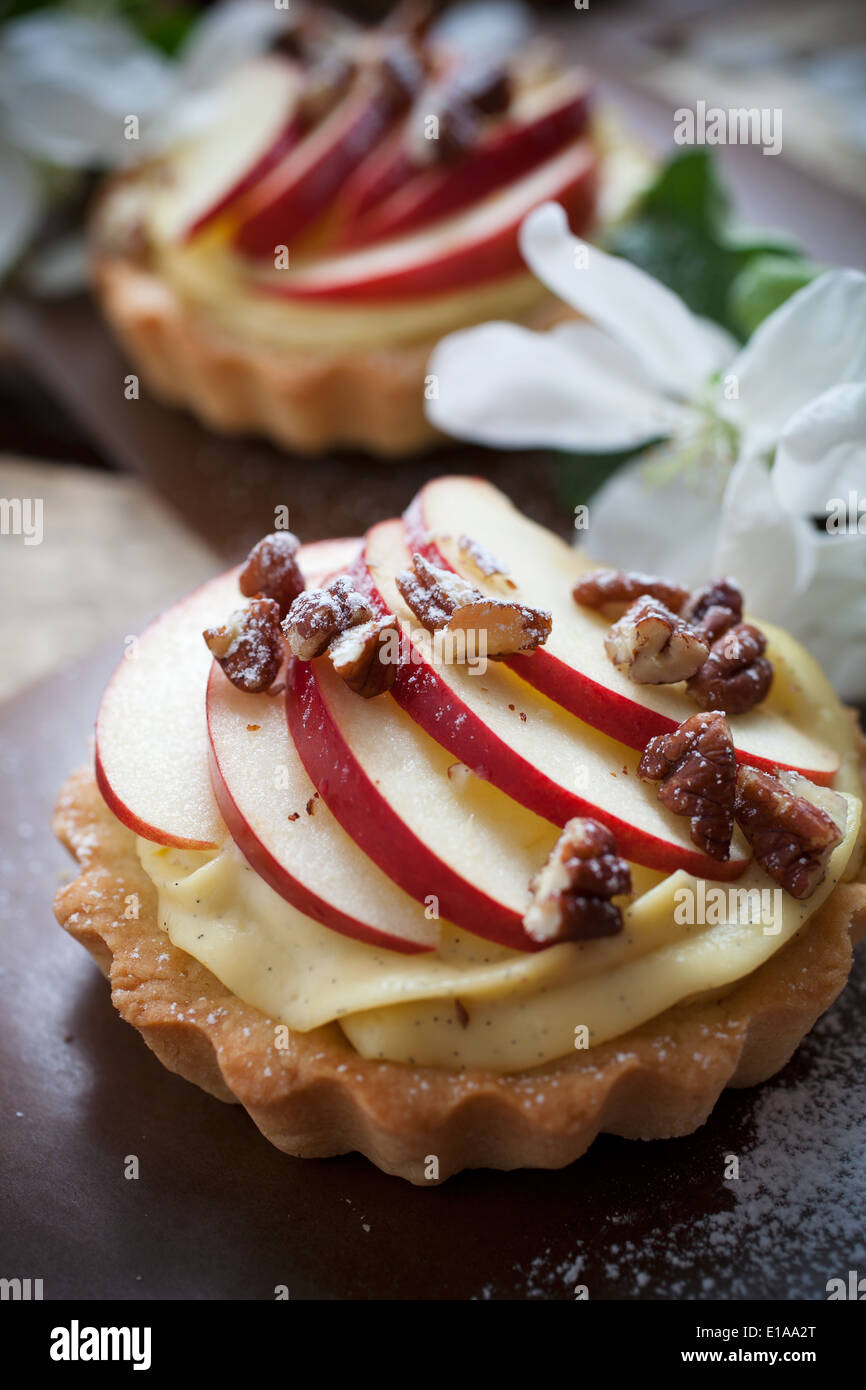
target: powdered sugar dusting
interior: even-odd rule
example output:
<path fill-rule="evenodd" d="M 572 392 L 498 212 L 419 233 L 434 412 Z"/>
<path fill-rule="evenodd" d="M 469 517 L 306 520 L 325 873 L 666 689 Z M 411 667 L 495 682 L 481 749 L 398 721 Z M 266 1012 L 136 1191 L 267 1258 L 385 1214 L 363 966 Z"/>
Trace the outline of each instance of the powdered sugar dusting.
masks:
<path fill-rule="evenodd" d="M 711 1192 L 701 1181 L 693 1185 L 705 1193 L 705 1214 L 695 1216 L 694 1186 L 689 1192 L 684 1171 L 671 1167 L 670 1186 L 683 1188 L 682 1217 L 671 1221 L 660 1211 L 657 1226 L 646 1230 L 646 1209 L 655 1199 L 637 1168 L 635 1186 L 623 1197 L 623 1209 L 611 1211 L 591 1240 L 577 1240 L 566 1259 L 559 1241 L 514 1272 L 529 1298 L 575 1297 L 577 1287 L 585 1283 L 589 1298 L 712 1299 L 774 1298 L 792 1300 L 825 1300 L 828 1279 L 847 1279 L 850 1270 L 866 1276 L 866 1196 L 862 1169 L 866 1152 L 866 1088 L 862 1087 L 863 1039 L 860 1021 L 866 1008 L 866 970 L 860 962 L 839 1005 L 822 1019 L 801 1047 L 801 1056 L 780 1076 L 754 1091 L 739 1092 L 738 1098 L 748 1114 L 747 1140 L 729 1134 L 731 1109 L 721 1121 L 711 1121 L 718 1158 L 718 1188 Z M 728 1153 L 739 1160 L 739 1178 L 724 1177 Z M 672 1142 L 665 1150 L 674 1162 L 678 1142 Z"/>

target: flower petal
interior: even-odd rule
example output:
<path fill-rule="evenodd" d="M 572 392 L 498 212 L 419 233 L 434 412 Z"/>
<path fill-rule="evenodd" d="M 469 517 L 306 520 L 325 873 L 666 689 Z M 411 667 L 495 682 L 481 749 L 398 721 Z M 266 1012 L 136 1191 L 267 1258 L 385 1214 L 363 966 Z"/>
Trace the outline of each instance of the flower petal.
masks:
<path fill-rule="evenodd" d="M 727 370 L 738 381 L 738 399 L 719 402 L 719 410 L 744 431 L 747 452 L 766 452 L 774 447 L 792 414 L 835 384 L 866 381 L 866 274 L 855 270 L 832 270 L 797 292 L 761 324 Z"/>
<path fill-rule="evenodd" d="M 133 29 L 120 21 L 67 14 L 38 13 L 10 23 L 4 31 L 0 62 L 0 113 L 12 141 L 31 154 L 68 167 L 111 164 L 138 154 L 137 141 L 125 139 L 124 118 L 135 114 L 144 128 L 147 118 L 169 101 L 173 88 L 171 64 L 140 39 Z"/>
<path fill-rule="evenodd" d="M 37 224 L 43 205 L 43 192 L 33 166 L 21 152 L 0 141 L 0 279 L 11 268 L 24 249 Z"/>
<path fill-rule="evenodd" d="M 470 62 L 498 63 L 524 44 L 532 36 L 532 15 L 522 0 L 463 0 L 463 3 L 449 6 L 433 26 L 432 33 L 436 41 L 445 45 L 462 60 Z"/>
<path fill-rule="evenodd" d="M 725 491 L 714 559 L 714 573 L 733 575 L 745 591 L 747 608 L 755 614 L 784 624 L 796 615 L 797 606 L 812 577 L 815 561 L 812 529 L 809 523 L 781 507 L 767 464 L 758 455 L 742 455 L 733 469 Z"/>
<path fill-rule="evenodd" d="M 814 531 L 811 540 L 814 558 L 814 575 L 807 592 L 799 600 L 791 625 L 792 630 L 814 654 L 842 699 L 860 703 L 866 700 L 866 536 L 855 533 L 830 536 Z"/>
<path fill-rule="evenodd" d="M 601 563 L 664 575 L 695 587 L 710 578 L 709 565 L 719 521 L 719 492 L 704 479 L 687 477 L 680 473 L 666 482 L 658 478 L 658 456 L 632 462 L 619 469 L 588 503 L 588 531 L 579 533 L 581 549 Z"/>
<path fill-rule="evenodd" d="M 438 397 L 427 401 L 428 416 L 437 428 L 459 437 L 503 448 L 544 446 L 567 450 L 593 452 L 628 449 L 670 432 L 686 413 L 653 393 L 640 381 L 633 360 L 592 324 L 570 325 L 568 332 L 536 333 L 515 323 L 493 322 L 449 335 L 436 346 L 427 370 L 438 382 Z"/>
<path fill-rule="evenodd" d="M 520 235 L 521 253 L 532 271 L 554 294 L 601 327 L 639 358 L 648 374 L 667 394 L 686 399 L 692 399 L 729 356 L 728 341 L 714 325 L 712 332 L 694 316 L 679 297 L 637 267 L 579 239 L 570 232 L 565 211 L 553 202 L 535 209 L 523 222 Z"/>
<path fill-rule="evenodd" d="M 866 384 L 849 383 L 835 386 L 805 405 L 789 419 L 780 438 L 772 473 L 775 490 L 788 508 L 810 516 L 827 516 L 833 499 L 846 499 L 850 491 L 866 499 Z"/>
<path fill-rule="evenodd" d="M 286 9 L 272 4 L 261 4 L 259 0 L 223 0 L 207 11 L 195 25 L 178 54 L 181 84 L 188 87 L 213 85 L 238 64 L 263 51 L 286 26 Z"/>

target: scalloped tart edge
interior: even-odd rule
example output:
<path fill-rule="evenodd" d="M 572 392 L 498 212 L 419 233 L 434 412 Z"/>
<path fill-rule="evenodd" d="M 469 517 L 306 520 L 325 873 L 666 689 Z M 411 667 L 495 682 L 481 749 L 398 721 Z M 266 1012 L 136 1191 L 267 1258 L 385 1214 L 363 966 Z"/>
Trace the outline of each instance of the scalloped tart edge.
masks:
<path fill-rule="evenodd" d="M 194 958 L 173 946 L 157 922 L 155 889 L 139 864 L 133 835 L 108 811 L 89 768 L 71 774 L 61 791 L 54 819 L 55 832 L 78 861 L 81 873 L 55 896 L 59 924 L 86 947 L 110 982 L 112 1002 L 165 1066 L 221 1100 L 241 1103 L 264 1136 L 280 1150 L 299 1157 L 327 1157 L 358 1150 L 384 1171 L 423 1186 L 428 1155 L 438 1158 L 438 1182 L 466 1168 L 560 1168 L 580 1157 L 601 1132 L 645 1141 L 689 1134 L 705 1122 L 724 1088 L 757 1085 L 778 1072 L 847 983 L 854 945 L 866 932 L 866 881 L 842 882 L 799 935 L 723 997 L 682 1004 L 608 1044 L 523 1073 L 501 1076 L 478 1070 L 450 1071 L 362 1059 L 335 1024 L 290 1036 L 287 1050 L 275 1046 L 275 1023 L 234 995 Z M 138 901 L 138 917 L 129 917 L 129 901 Z"/>

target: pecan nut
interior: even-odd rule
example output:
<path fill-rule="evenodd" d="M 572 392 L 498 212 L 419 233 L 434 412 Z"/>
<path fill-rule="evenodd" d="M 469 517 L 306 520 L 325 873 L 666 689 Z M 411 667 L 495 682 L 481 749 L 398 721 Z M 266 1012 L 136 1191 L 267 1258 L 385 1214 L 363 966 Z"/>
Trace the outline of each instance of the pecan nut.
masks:
<path fill-rule="evenodd" d="M 597 610 L 612 621 L 620 618 L 639 597 L 650 596 L 677 614 L 689 595 L 689 590 L 670 580 L 640 572 L 609 569 L 599 569 L 581 577 L 572 587 L 572 596 L 577 604 Z"/>
<path fill-rule="evenodd" d="M 751 767 L 741 766 L 737 778 L 734 813 L 759 865 L 792 896 L 798 899 L 808 898 L 825 878 L 828 858 L 843 837 L 840 827 L 825 811 L 806 798 L 793 792 L 776 777 Z"/>
<path fill-rule="evenodd" d="M 687 690 L 703 709 L 721 710 L 729 715 L 745 713 L 761 701 L 769 691 L 773 676 L 773 664 L 764 656 L 766 640 L 763 634 L 751 624 L 738 623 L 714 641 L 706 660 L 688 683 Z"/>
<path fill-rule="evenodd" d="M 743 606 L 743 598 L 742 591 L 734 580 L 726 576 L 712 581 L 705 586 L 693 592 L 680 610 L 681 617 L 695 625 L 699 624 L 712 607 L 721 607 L 730 611 L 737 621 L 742 620 Z"/>
<path fill-rule="evenodd" d="M 495 658 L 533 651 L 547 640 L 553 624 L 550 611 L 528 607 L 511 600 L 487 596 L 456 574 L 432 564 L 416 553 L 413 557 L 414 574 L 405 570 L 397 575 L 396 582 L 399 592 L 417 619 L 431 632 L 444 629 L 450 632 L 471 631 L 485 633 L 485 655 Z"/>
<path fill-rule="evenodd" d="M 709 651 L 707 644 L 693 629 L 657 599 L 651 596 L 643 596 L 634 602 L 624 615 L 609 630 L 605 638 L 605 649 L 611 661 L 633 681 L 642 684 L 668 684 L 691 678 L 706 661 Z"/>
<path fill-rule="evenodd" d="M 616 934 L 622 927 L 622 914 L 619 906 L 610 901 L 613 896 L 632 892 L 631 876 L 628 864 L 617 855 L 614 837 L 608 829 L 595 820 L 577 817 L 566 824 L 546 863 L 530 884 L 531 903 L 524 917 L 524 926 L 531 939 L 546 945 L 569 940 L 584 940 Z"/>
<path fill-rule="evenodd" d="M 223 625 L 206 629 L 203 634 L 206 644 L 230 681 L 238 688 L 250 693 L 265 691 L 272 685 L 282 665 L 284 649 L 280 624 L 279 604 L 270 598 L 256 598 L 243 609 L 236 610 Z"/>
<path fill-rule="evenodd" d="M 239 577 L 239 585 L 242 594 L 247 597 L 261 596 L 275 600 L 280 608 L 281 617 L 285 616 L 294 600 L 306 588 L 297 558 L 300 542 L 292 532 L 280 531 L 270 534 L 261 539 L 252 550 Z"/>
<path fill-rule="evenodd" d="M 694 630 L 711 646 L 738 622 L 736 615 L 729 609 L 720 605 L 714 605 L 706 610 L 702 618 L 693 625 Z"/>
<path fill-rule="evenodd" d="M 729 858 L 734 819 L 734 802 L 736 779 L 736 758 L 730 728 L 723 713 L 712 711 L 693 715 L 681 723 L 676 730 L 651 738 L 638 764 L 638 774 L 643 780 L 659 782 L 658 800 L 675 815 L 689 817 L 691 839 L 696 846 L 714 859 L 725 861 Z"/>
<path fill-rule="evenodd" d="M 478 144 L 480 133 L 480 124 L 476 108 L 459 90 L 453 89 L 444 92 L 430 104 L 433 108 L 424 115 L 435 115 L 438 122 L 436 139 L 429 141 L 432 159 L 439 164 L 450 164 L 458 162 Z"/>
<path fill-rule="evenodd" d="M 466 535 L 461 535 L 458 540 L 458 548 L 462 557 L 485 579 L 500 580 L 504 586 L 513 590 L 516 586 L 505 564 L 485 546 Z"/>
<path fill-rule="evenodd" d="M 460 91 L 476 110 L 485 115 L 500 115 L 509 109 L 513 95 L 513 85 L 509 72 L 503 64 L 487 63 L 469 67 L 457 76 L 457 84 Z"/>
<path fill-rule="evenodd" d="M 366 699 L 373 698 L 392 689 L 399 665 L 400 631 L 396 617 L 387 615 L 347 629 L 331 641 L 327 655 L 335 671 L 352 691 Z"/>
<path fill-rule="evenodd" d="M 497 659 L 519 653 L 530 653 L 545 643 L 552 628 L 551 614 L 546 610 L 535 609 L 509 600 L 489 597 L 482 597 L 457 608 L 446 623 L 446 632 L 476 632 L 483 635 L 485 645 L 481 654 Z"/>
<path fill-rule="evenodd" d="M 299 660 L 308 661 L 324 654 L 332 640 L 341 633 L 372 618 L 372 609 L 346 576 L 339 576 L 323 589 L 308 590 L 298 596 L 293 602 L 283 621 L 283 630 L 291 651 Z"/>
<path fill-rule="evenodd" d="M 454 572 L 432 564 L 418 553 L 412 556 L 413 571 L 400 571 L 396 577 L 396 586 L 407 605 L 421 624 L 431 633 L 445 626 L 456 608 L 466 603 L 484 598 L 480 591 Z"/>
<path fill-rule="evenodd" d="M 680 616 L 694 627 L 711 644 L 743 618 L 743 594 L 735 581 L 729 578 L 720 578 L 695 591 L 680 611 Z"/>

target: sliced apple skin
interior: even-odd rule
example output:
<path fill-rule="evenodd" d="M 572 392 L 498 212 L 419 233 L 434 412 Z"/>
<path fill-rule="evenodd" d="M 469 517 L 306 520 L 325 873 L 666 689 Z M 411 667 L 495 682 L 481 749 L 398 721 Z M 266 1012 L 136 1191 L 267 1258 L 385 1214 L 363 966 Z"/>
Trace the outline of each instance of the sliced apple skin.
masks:
<path fill-rule="evenodd" d="M 482 142 L 453 167 L 422 168 L 414 164 L 404 149 L 393 157 L 397 167 L 379 172 L 379 196 L 372 190 L 361 193 L 361 201 L 374 195 L 374 206 L 347 211 L 347 225 L 341 242 L 349 247 L 403 234 L 451 215 L 524 176 L 584 132 L 589 112 L 588 89 L 570 82 L 568 94 L 560 93 L 558 100 L 546 110 L 522 123 L 511 119 L 496 125 Z"/>
<path fill-rule="evenodd" d="M 598 180 L 599 157 L 589 141 L 578 141 L 527 176 L 461 214 L 422 231 L 369 248 L 320 259 L 314 264 L 258 281 L 258 291 L 290 299 L 317 301 L 353 302 L 428 295 L 494 280 L 519 272 L 524 266 L 518 243 L 519 228 L 526 215 L 540 203 L 553 199 L 564 205 L 574 230 L 583 230 L 593 214 Z"/>
<path fill-rule="evenodd" d="M 348 228 L 401 187 L 418 172 L 406 148 L 406 127 L 404 123 L 388 135 L 372 153 L 357 168 L 347 181 L 340 198 L 341 218 Z"/>
<path fill-rule="evenodd" d="M 238 588 L 238 567 L 215 577 L 171 607 L 145 629 L 116 668 L 103 695 L 96 722 L 95 775 L 102 796 L 116 817 L 136 834 L 161 844 L 190 849 L 209 849 L 219 844 L 223 830 L 208 774 L 208 749 L 204 710 L 205 694 L 212 658 L 201 636 L 204 628 L 222 620 L 243 601 Z M 361 543 L 355 539 L 319 542 L 300 548 L 300 565 L 309 584 L 350 562 Z"/>
<path fill-rule="evenodd" d="M 546 716 L 554 714 L 531 687 L 509 677 L 499 663 L 491 663 L 485 677 L 475 677 L 430 661 L 412 637 L 413 625 L 405 616 L 392 582 L 394 574 L 410 562 L 401 521 L 384 522 L 372 528 L 350 572 L 357 586 L 379 613 L 397 613 L 411 659 L 402 663 L 390 694 L 412 719 L 453 756 L 522 806 L 561 827 L 574 816 L 587 816 L 605 823 L 615 836 L 620 854 L 636 863 L 669 873 L 681 869 L 711 879 L 734 879 L 744 872 L 750 860 L 744 846 L 735 847 L 731 860 L 722 863 L 699 852 L 689 841 L 687 822 L 680 819 L 667 839 L 666 815 L 659 809 L 654 790 L 645 790 L 637 777 L 637 759 L 632 752 L 614 745 L 614 765 L 603 754 L 596 758 L 597 733 L 583 724 L 575 723 L 573 751 L 559 728 L 554 730 Z M 574 753 L 583 750 L 584 765 L 593 765 L 595 797 L 584 797 L 554 774 L 558 764 L 574 763 Z M 514 707 L 513 729 L 503 735 L 489 723 L 494 691 L 497 705 Z M 636 823 L 641 804 L 635 807 L 631 790 L 639 787 L 638 803 L 646 799 L 649 822 L 658 821 L 659 834 Z M 547 770 L 538 765 L 542 760 L 535 732 L 539 727 L 553 731 L 545 743 Z M 476 708 L 470 683 L 486 684 L 487 699 Z"/>
<path fill-rule="evenodd" d="M 234 842 L 257 874 L 296 909 L 333 930 L 367 944 L 409 954 L 435 950 L 438 943 L 438 924 L 427 920 L 414 901 L 403 895 L 348 837 L 317 798 L 289 734 L 280 696 L 252 695 L 235 689 L 214 662 L 208 680 L 206 696 L 209 764 L 217 805 Z M 278 790 L 274 785 L 275 769 L 281 769 L 284 778 Z M 330 882 L 331 896 L 322 896 L 322 884 Z M 366 913 L 355 904 L 366 903 Z"/>
<path fill-rule="evenodd" d="M 328 118 L 233 206 L 234 243 L 239 252 L 252 258 L 273 259 L 276 245 L 291 245 L 328 209 L 356 164 L 374 147 L 395 117 L 394 102 L 382 82 L 369 77 L 355 85 Z"/>
<path fill-rule="evenodd" d="M 513 949 L 532 951 L 544 948 L 525 933 L 521 913 L 498 901 L 472 883 L 427 847 L 385 798 L 354 753 L 333 712 L 322 686 L 331 678 L 323 671 L 318 676 L 313 663 L 295 662 L 287 677 L 286 710 L 289 728 L 306 771 L 333 814 L 353 840 L 403 890 L 422 904 L 435 894 L 442 917 L 477 935 Z M 388 717 L 389 695 L 376 699 L 383 719 Z"/>
<path fill-rule="evenodd" d="M 277 167 L 299 143 L 304 133 L 304 124 L 298 117 L 290 117 L 274 143 L 242 177 L 222 195 L 214 205 L 190 224 L 184 235 L 185 241 L 190 241 L 209 227 L 251 189 L 261 182 L 273 168 Z"/>
<path fill-rule="evenodd" d="M 207 129 L 181 142 L 167 160 L 164 178 L 155 190 L 155 223 L 164 238 L 188 241 L 206 230 L 241 195 L 283 159 L 302 134 L 303 127 L 296 110 L 303 79 L 297 65 L 281 57 L 270 55 L 247 62 L 234 71 L 220 88 L 221 103 Z"/>
<path fill-rule="evenodd" d="M 547 607 L 560 614 L 549 643 L 530 656 L 514 655 L 507 664 L 523 679 L 588 724 L 634 749 L 641 751 L 652 736 L 669 732 L 696 710 L 694 702 L 675 688 L 630 686 L 604 657 L 602 640 L 605 627 L 594 614 L 582 614 L 571 597 L 570 584 L 590 566 L 553 534 L 544 532 L 557 552 L 569 551 L 568 560 L 558 563 L 549 589 L 540 579 L 538 587 L 522 595 L 523 601 Z M 510 532 L 512 517 L 535 534 L 544 530 L 518 514 L 508 499 L 483 478 L 444 478 L 426 484 L 403 515 L 408 545 L 441 566 L 461 570 L 452 545 L 445 537 L 466 531 L 508 563 L 508 550 L 520 545 L 515 533 L 511 547 L 499 532 L 499 519 L 503 517 Z M 830 785 L 840 765 L 837 754 L 784 719 L 768 705 L 742 716 L 729 717 L 738 760 L 769 772 L 778 767 L 797 771 L 818 784 Z M 565 616 L 572 631 L 580 630 L 574 642 L 559 646 Z M 466 506 L 470 501 L 474 516 L 467 519 Z M 521 555 L 514 553 L 514 566 L 519 569 Z M 801 756 L 790 756 L 789 747 L 793 745 Z M 771 753 L 760 751 L 772 741 Z M 540 555 L 541 546 L 536 536 L 534 543 Z"/>

